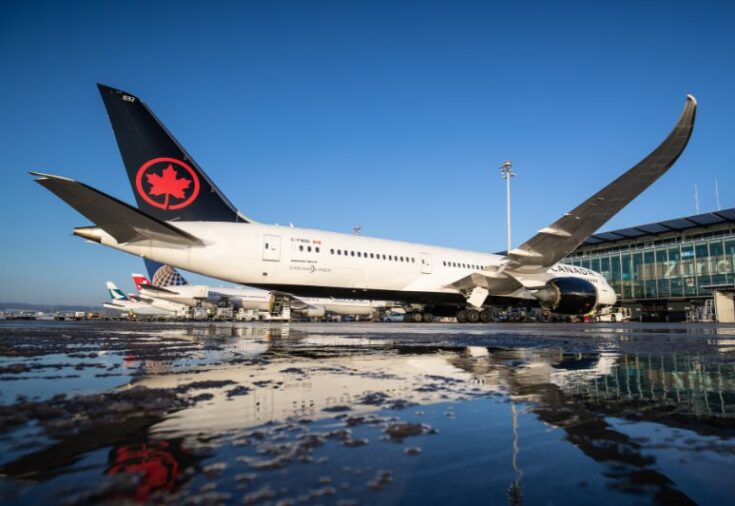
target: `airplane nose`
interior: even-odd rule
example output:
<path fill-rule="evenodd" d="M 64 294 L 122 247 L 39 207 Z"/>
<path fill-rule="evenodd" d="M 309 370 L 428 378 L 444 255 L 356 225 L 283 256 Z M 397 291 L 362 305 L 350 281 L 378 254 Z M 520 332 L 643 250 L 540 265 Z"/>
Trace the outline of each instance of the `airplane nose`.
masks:
<path fill-rule="evenodd" d="M 73 229 L 73 234 L 82 238 L 96 242 L 101 243 L 102 234 L 102 230 L 97 227 L 77 227 Z"/>

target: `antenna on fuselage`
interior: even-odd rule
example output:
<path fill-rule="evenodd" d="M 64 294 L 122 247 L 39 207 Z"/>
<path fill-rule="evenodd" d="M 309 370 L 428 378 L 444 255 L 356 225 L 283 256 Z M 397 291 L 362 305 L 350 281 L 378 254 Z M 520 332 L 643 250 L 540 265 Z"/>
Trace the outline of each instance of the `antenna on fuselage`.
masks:
<path fill-rule="evenodd" d="M 362 226 L 358 224 L 353 227 L 353 233 L 356 235 L 361 235 Z"/>

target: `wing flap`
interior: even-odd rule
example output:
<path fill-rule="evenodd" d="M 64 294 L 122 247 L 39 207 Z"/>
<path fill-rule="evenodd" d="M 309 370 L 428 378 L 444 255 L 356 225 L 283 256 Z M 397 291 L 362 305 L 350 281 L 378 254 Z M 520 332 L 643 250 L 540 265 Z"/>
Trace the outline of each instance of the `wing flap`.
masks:
<path fill-rule="evenodd" d="M 30 173 L 37 177 L 36 181 L 49 190 L 114 238 L 119 243 L 132 243 L 140 241 L 158 241 L 165 244 L 180 246 L 200 246 L 204 243 L 196 237 L 168 223 L 158 220 L 127 204 L 82 183 L 67 178 L 34 172 Z"/>
<path fill-rule="evenodd" d="M 475 272 L 457 280 L 454 282 L 445 286 L 447 288 L 451 288 L 467 294 L 477 287 L 484 288 L 495 295 L 503 295 L 513 293 L 524 287 L 514 278 L 505 274 L 495 275 L 491 276 L 484 272 Z"/>
<path fill-rule="evenodd" d="M 673 165 L 682 153 L 688 142 L 694 126 L 697 103 L 693 96 L 688 95 L 685 106 L 672 131 L 656 149 L 635 166 L 551 225 L 543 229 L 536 235 L 519 247 L 508 252 L 511 262 L 510 269 L 539 270 L 551 267 L 574 250 L 585 240 L 625 206 L 653 183 Z"/>

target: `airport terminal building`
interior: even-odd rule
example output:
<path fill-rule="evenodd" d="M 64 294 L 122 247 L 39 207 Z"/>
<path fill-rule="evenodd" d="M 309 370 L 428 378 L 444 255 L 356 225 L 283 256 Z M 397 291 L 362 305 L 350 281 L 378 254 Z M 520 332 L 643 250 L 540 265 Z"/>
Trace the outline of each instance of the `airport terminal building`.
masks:
<path fill-rule="evenodd" d="M 633 320 L 660 321 L 708 320 L 715 317 L 715 305 L 719 321 L 729 321 L 732 302 L 735 285 L 735 208 L 601 233 L 590 236 L 581 246 L 565 259 L 565 263 L 589 268 L 604 275 L 619 296 L 619 304 L 631 308 Z"/>

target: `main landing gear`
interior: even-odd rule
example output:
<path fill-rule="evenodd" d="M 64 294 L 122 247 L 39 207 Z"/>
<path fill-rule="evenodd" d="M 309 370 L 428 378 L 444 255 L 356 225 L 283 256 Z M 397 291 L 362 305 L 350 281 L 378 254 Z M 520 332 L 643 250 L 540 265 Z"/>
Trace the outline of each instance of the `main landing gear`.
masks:
<path fill-rule="evenodd" d="M 476 323 L 480 322 L 485 323 L 491 323 L 494 319 L 492 313 L 489 309 L 482 309 L 480 310 L 473 308 L 457 310 L 456 317 L 458 323 Z"/>
<path fill-rule="evenodd" d="M 434 318 L 433 314 L 429 312 L 420 312 L 406 312 L 404 319 L 405 322 L 418 323 L 424 322 L 429 323 L 433 322 Z"/>

